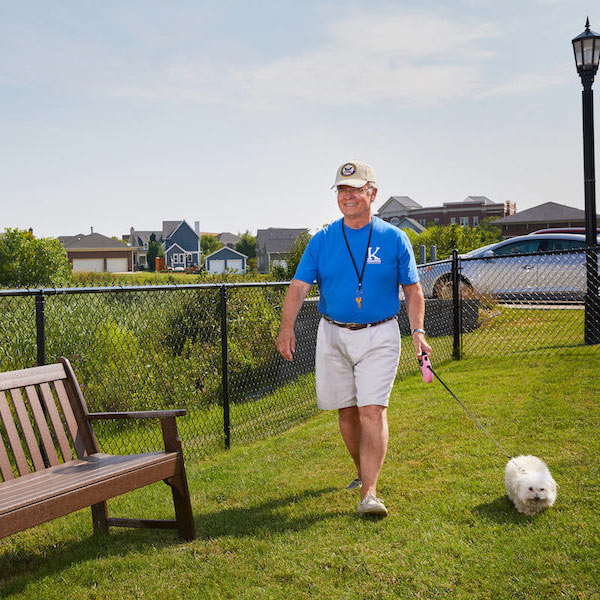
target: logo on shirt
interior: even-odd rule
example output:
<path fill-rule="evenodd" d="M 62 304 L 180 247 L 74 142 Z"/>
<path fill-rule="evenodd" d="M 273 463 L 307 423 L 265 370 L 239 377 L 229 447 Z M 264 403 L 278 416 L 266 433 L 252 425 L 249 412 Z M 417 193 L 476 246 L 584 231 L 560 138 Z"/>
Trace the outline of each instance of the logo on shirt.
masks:
<path fill-rule="evenodd" d="M 368 249 L 367 264 L 381 264 L 381 258 L 377 256 L 377 253 L 380 249 L 380 247 L 376 247 L 374 251 L 372 247 L 369 247 Z"/>

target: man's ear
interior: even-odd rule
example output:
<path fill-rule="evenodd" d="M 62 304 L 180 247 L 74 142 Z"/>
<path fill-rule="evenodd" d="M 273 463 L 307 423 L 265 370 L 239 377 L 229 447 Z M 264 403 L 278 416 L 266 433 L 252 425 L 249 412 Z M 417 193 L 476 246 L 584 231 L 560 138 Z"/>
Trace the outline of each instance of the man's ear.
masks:
<path fill-rule="evenodd" d="M 373 203 L 377 194 L 377 188 L 372 188 L 371 191 L 372 191 L 371 198 L 371 203 Z"/>

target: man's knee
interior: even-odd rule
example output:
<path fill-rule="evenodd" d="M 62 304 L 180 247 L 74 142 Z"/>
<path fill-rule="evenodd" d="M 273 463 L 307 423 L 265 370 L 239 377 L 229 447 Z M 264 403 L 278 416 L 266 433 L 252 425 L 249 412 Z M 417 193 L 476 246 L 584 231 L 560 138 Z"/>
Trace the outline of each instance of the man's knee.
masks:
<path fill-rule="evenodd" d="M 367 405 L 358 408 L 359 417 L 362 425 L 376 425 L 385 423 L 386 421 L 387 410 L 385 406 L 375 405 Z"/>

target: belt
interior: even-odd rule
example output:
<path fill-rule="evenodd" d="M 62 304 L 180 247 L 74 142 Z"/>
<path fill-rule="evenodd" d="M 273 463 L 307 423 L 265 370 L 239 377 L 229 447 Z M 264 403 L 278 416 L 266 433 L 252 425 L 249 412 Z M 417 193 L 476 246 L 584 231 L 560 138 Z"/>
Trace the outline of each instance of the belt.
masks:
<path fill-rule="evenodd" d="M 386 322 L 391 320 L 395 318 L 395 315 L 379 321 L 371 323 L 344 323 L 333 320 L 325 315 L 322 315 L 325 320 L 339 327 L 349 329 L 354 331 L 375 326 Z"/>

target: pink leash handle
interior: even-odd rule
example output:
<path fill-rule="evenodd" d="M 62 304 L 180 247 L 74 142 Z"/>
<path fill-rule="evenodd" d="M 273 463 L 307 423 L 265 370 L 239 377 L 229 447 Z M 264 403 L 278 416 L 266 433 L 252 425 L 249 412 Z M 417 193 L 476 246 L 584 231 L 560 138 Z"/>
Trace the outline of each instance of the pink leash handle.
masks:
<path fill-rule="evenodd" d="M 434 379 L 433 371 L 431 369 L 431 364 L 429 358 L 427 354 L 422 354 L 419 359 L 419 364 L 422 372 L 422 376 L 425 383 L 432 383 Z"/>

